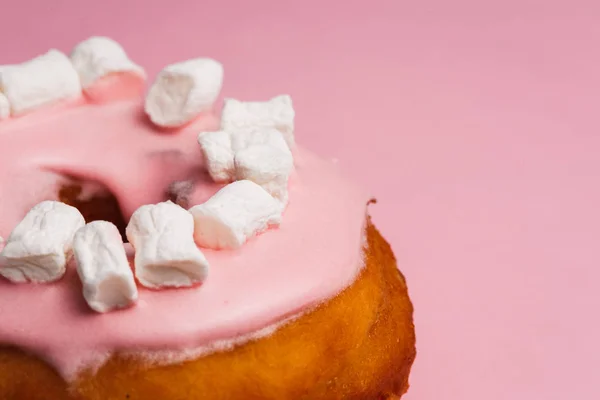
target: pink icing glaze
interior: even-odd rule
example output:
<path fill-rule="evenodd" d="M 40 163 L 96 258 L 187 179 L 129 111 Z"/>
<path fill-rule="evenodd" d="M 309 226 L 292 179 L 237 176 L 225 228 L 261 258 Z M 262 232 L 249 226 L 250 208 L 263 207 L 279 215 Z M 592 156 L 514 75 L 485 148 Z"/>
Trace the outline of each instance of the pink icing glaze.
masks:
<path fill-rule="evenodd" d="M 86 97 L 95 103 L 104 103 L 116 100 L 120 100 L 137 98 L 141 98 L 145 90 L 145 77 L 142 73 L 126 72 L 110 74 L 100 79 L 90 87 L 86 89 L 85 93 Z"/>
<path fill-rule="evenodd" d="M 209 347 L 213 343 L 248 335 L 294 315 L 334 295 L 353 281 L 362 264 L 361 256 L 367 194 L 346 179 L 332 162 L 322 160 L 301 148 L 295 153 L 296 173 L 290 185 L 290 202 L 280 228 L 266 232 L 235 251 L 203 251 L 212 266 L 207 281 L 200 287 L 182 290 L 152 291 L 140 288 L 139 304 L 132 308 L 107 314 L 96 314 L 88 308 L 82 296 L 80 283 L 71 264 L 64 279 L 50 285 L 14 284 L 0 279 L 0 343 L 18 345 L 47 360 L 67 379 L 114 351 L 158 351 Z M 162 131 L 148 124 L 138 100 L 100 105 L 80 104 L 35 113 L 0 123 L 0 236 L 6 237 L 31 206 L 42 200 L 55 198 L 62 173 L 100 182 L 115 194 L 127 219 L 140 205 L 164 201 L 167 188 L 174 182 L 194 180 L 195 186 L 189 191 L 191 204 L 201 203 L 218 189 L 206 176 L 196 139 L 198 131 L 216 128 L 219 120 L 212 114 L 203 115 L 195 122 L 176 132 Z"/>

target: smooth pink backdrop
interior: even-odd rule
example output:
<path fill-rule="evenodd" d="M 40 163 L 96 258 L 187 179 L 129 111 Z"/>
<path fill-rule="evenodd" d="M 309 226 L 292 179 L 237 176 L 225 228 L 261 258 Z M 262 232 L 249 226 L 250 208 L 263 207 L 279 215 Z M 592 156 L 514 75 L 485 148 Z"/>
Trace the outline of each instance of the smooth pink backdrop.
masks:
<path fill-rule="evenodd" d="M 197 56 L 212 56 L 223 62 L 226 68 L 225 95 L 258 100 L 284 91 L 293 95 L 297 111 L 297 140 L 324 155 L 337 158 L 381 200 L 372 209 L 373 218 L 393 246 L 408 280 L 415 305 L 419 353 L 406 400 L 598 399 L 600 359 L 600 182 L 600 4 L 596 1 L 386 1 L 250 1 L 0 0 L 0 63 L 20 62 L 53 47 L 67 51 L 78 41 L 94 34 L 108 35 L 121 42 L 133 58 L 153 76 L 164 64 Z"/>

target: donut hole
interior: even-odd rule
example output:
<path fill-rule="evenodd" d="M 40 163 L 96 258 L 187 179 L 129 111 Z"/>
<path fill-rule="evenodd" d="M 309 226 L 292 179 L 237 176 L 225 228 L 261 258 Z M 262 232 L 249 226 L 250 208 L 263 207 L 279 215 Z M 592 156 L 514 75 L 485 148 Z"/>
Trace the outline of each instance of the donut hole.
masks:
<path fill-rule="evenodd" d="M 113 223 L 118 229 L 124 241 L 127 242 L 125 231 L 127 224 L 120 207 L 118 201 L 112 192 L 103 185 L 97 182 L 79 180 L 72 178 L 67 182 L 62 184 L 58 192 L 59 201 L 77 208 L 81 213 L 85 219 L 86 223 L 97 220 L 103 220 Z"/>

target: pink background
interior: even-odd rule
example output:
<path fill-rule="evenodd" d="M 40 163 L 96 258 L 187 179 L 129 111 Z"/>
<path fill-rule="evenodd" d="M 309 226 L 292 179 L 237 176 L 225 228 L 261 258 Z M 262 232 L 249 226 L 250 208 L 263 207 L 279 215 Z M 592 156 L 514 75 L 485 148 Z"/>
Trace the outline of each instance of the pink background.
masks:
<path fill-rule="evenodd" d="M 598 121 L 600 98 L 600 6 L 597 1 L 401 1 L 256 1 L 127 1 L 1 0 L 0 63 L 20 62 L 53 47 L 67 51 L 78 41 L 96 33 L 111 36 L 123 44 L 134 60 L 145 66 L 152 77 L 164 64 L 206 54 L 226 64 L 225 95 L 258 100 L 284 91 L 292 94 L 297 108 L 297 140 L 324 155 L 337 158 L 381 200 L 372 210 L 374 219 L 393 246 L 408 278 L 415 307 L 419 351 L 407 400 L 599 399 L 600 333 L 600 125 Z"/>

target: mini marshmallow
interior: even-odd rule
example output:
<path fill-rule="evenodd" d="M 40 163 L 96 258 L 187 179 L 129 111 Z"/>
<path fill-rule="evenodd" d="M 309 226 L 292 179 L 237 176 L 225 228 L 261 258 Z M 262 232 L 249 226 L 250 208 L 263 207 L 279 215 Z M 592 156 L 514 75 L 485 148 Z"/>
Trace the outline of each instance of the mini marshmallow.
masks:
<path fill-rule="evenodd" d="M 81 83 L 83 89 L 86 94 L 93 94 L 92 86 L 103 78 L 116 75 L 127 76 L 137 83 L 140 88 L 140 93 L 143 88 L 146 75 L 143 68 L 131 61 L 122 47 L 115 41 L 106 37 L 92 37 L 80 43 L 72 50 L 70 57 L 74 67 L 78 73 Z"/>
<path fill-rule="evenodd" d="M 221 129 L 229 131 L 234 131 L 245 128 L 274 128 L 280 131 L 291 150 L 294 146 L 294 122 L 295 112 L 293 108 L 292 100 L 289 95 L 281 95 L 264 102 L 244 102 L 233 99 L 225 99 L 222 115 Z"/>
<path fill-rule="evenodd" d="M 225 186 L 205 203 L 192 207 L 190 211 L 194 218 L 195 226 L 194 237 L 198 246 L 216 249 L 231 249 L 240 247 L 250 238 L 262 232 L 272 226 L 278 226 L 281 221 L 282 209 L 280 203 L 276 200 L 260 186 L 250 180 L 240 180 Z"/>
<path fill-rule="evenodd" d="M 254 127 L 250 128 L 239 129 L 230 132 L 231 138 L 231 147 L 235 154 L 236 153 L 251 146 L 260 145 L 267 145 L 271 147 L 276 148 L 291 154 L 286 142 L 280 131 L 276 129 L 267 127 L 265 128 L 258 128 Z"/>
<path fill-rule="evenodd" d="M 78 74 L 68 57 L 61 52 L 53 49 L 44 54 L 22 64 L 2 67 L 0 82 L 0 91 L 4 93 L 10 103 L 12 116 L 16 116 L 43 106 L 63 100 L 76 98 L 81 95 L 81 86 Z"/>
<path fill-rule="evenodd" d="M 249 179 L 261 184 L 266 183 L 266 177 L 257 181 L 253 178 L 274 168 L 279 168 L 285 177 L 285 183 L 287 187 L 287 178 L 291 172 L 287 170 L 294 166 L 292 154 L 280 132 L 273 128 L 255 128 L 253 129 L 242 129 L 231 132 L 226 131 L 204 132 L 199 135 L 198 139 L 206 164 L 209 173 L 215 182 L 230 182 L 236 179 Z M 269 147 L 274 150 L 266 152 L 271 156 L 279 154 L 275 159 L 271 158 L 256 174 L 248 175 L 249 168 L 258 164 L 254 161 L 248 164 L 249 158 L 246 149 L 255 146 Z M 240 164 L 245 171 L 236 172 L 236 160 L 240 151 L 244 153 L 240 159 Z M 276 161 L 282 161 L 279 165 L 273 163 Z"/>
<path fill-rule="evenodd" d="M 283 204 L 287 204 L 288 198 L 287 190 L 289 177 L 293 167 L 293 159 L 290 151 L 286 148 L 283 150 L 274 146 L 264 145 L 255 145 L 246 148 L 236 153 L 235 158 L 236 180 L 250 180 L 264 188 L 266 191 Z"/>
<path fill-rule="evenodd" d="M 56 201 L 45 201 L 33 207 L 12 232 L 8 238 L 5 246 L 0 254 L 5 258 L 5 266 L 0 269 L 0 274 L 14 282 L 25 282 L 29 281 L 38 283 L 56 281 L 64 275 L 67 263 L 72 253 L 73 236 L 77 230 L 85 225 L 84 218 L 76 208 Z"/>
<path fill-rule="evenodd" d="M 104 313 L 112 310 L 126 307 L 136 302 L 138 293 L 133 274 L 128 261 L 120 233 L 115 225 L 106 221 L 95 221 L 86 225 L 77 231 L 74 237 L 73 249 L 77 265 L 77 271 L 83 286 L 83 295 L 90 308 L 99 313 Z"/>
<path fill-rule="evenodd" d="M 13 65 L 0 65 L 0 93 L 2 93 L 3 89 L 3 72 L 5 71 Z"/>
<path fill-rule="evenodd" d="M 7 97 L 2 93 L 2 71 L 8 67 L 0 64 L 0 121 L 4 119 L 6 119 L 10 117 L 10 104 Z"/>
<path fill-rule="evenodd" d="M 215 60 L 207 58 L 198 58 L 167 66 L 160 72 L 147 95 L 145 103 L 145 110 L 152 122 L 163 127 L 176 127 L 181 126 L 189 122 L 202 112 L 211 109 L 221 90 L 223 79 L 223 66 Z"/>
<path fill-rule="evenodd" d="M 194 242 L 194 220 L 191 214 L 181 207 L 168 201 L 154 205 L 145 205 L 136 210 L 132 216 L 126 230 L 127 238 L 135 249 L 135 273 L 140 283 L 147 287 L 155 288 L 164 287 L 187 287 L 204 281 L 207 277 L 209 265 L 203 254 Z"/>
<path fill-rule="evenodd" d="M 209 174 L 215 182 L 230 182 L 235 178 L 234 165 L 234 155 L 231 143 L 231 138 L 229 133 L 222 131 L 217 131 L 213 132 L 206 132 L 199 134 L 198 139 Z"/>
<path fill-rule="evenodd" d="M 9 118 L 10 114 L 10 104 L 7 97 L 2 93 L 0 91 L 0 121 L 4 119 L 5 119 Z"/>
<path fill-rule="evenodd" d="M 76 45 L 70 56 L 72 62 L 79 75 L 83 89 L 86 89 L 102 78 L 108 75 L 118 73 L 129 73 L 145 79 L 145 72 L 143 68 L 131 61 L 122 47 L 115 41 L 106 37 L 92 37 Z"/>

